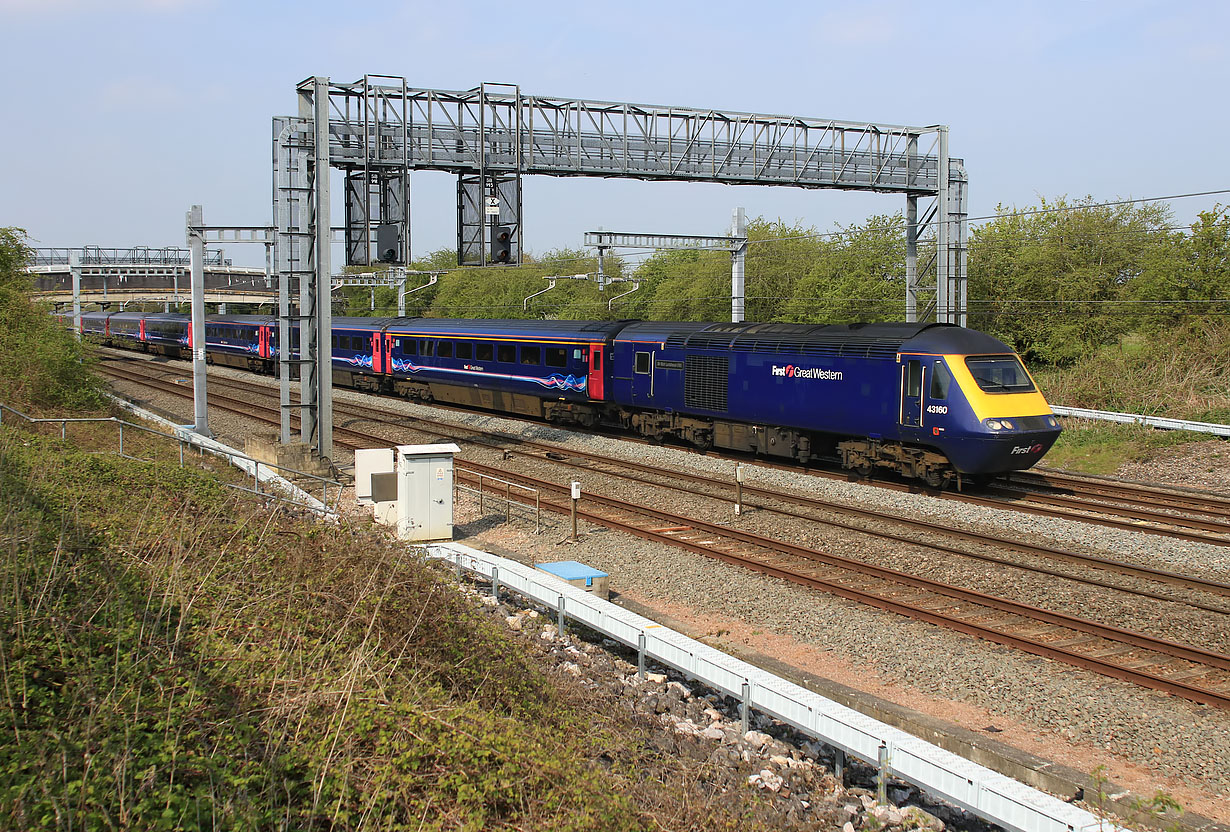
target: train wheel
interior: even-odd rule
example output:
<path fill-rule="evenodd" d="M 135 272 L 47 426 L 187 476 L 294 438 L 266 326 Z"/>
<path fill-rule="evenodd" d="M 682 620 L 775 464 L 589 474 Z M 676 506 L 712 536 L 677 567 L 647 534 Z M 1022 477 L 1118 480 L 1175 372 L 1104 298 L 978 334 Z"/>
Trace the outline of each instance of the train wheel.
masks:
<path fill-rule="evenodd" d="M 927 470 L 924 479 L 928 486 L 935 488 L 941 488 L 945 481 L 944 473 L 938 469 L 931 468 Z"/>

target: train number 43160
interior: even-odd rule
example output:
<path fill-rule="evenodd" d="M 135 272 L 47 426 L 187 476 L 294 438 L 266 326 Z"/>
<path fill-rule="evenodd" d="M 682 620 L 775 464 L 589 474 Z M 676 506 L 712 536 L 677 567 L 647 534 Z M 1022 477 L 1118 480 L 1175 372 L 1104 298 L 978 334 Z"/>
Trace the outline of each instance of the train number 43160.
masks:
<path fill-rule="evenodd" d="M 932 414 L 947 414 L 949 408 L 945 405 L 928 405 L 925 412 Z"/>

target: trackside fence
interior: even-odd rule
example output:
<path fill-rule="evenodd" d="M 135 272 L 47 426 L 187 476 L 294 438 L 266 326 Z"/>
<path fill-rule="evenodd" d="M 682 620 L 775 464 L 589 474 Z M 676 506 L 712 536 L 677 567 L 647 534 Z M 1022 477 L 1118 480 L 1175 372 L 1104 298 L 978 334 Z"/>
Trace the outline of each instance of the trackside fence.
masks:
<path fill-rule="evenodd" d="M 1131 424 L 1138 424 L 1159 429 L 1188 431 L 1208 433 L 1222 437 L 1230 438 L 1230 425 L 1205 422 L 1187 421 L 1172 418 L 1059 406 L 1052 405 L 1051 409 L 1058 416 L 1081 418 Z"/>
<path fill-rule="evenodd" d="M 225 482 L 228 487 L 264 498 L 273 499 L 326 516 L 336 516 L 336 505 L 341 495 L 342 485 L 338 482 L 316 474 L 300 471 L 254 459 L 230 447 L 122 401 L 117 402 L 160 424 L 171 433 L 113 417 L 34 417 L 0 402 L 0 424 L 16 418 L 27 424 L 58 426 L 61 439 L 67 438 L 69 424 L 113 424 L 117 426 L 115 454 L 125 458 L 148 461 L 125 452 L 125 431 L 131 437 L 136 433 L 178 444 L 180 468 L 184 466 L 186 449 L 195 448 L 202 455 L 209 453 L 224 458 L 253 477 L 251 487 Z M 322 499 L 318 500 L 282 475 L 286 474 L 315 481 L 321 489 Z"/>
<path fill-rule="evenodd" d="M 975 763 L 765 671 L 525 565 L 453 542 L 426 545 L 427 556 L 442 559 L 491 583 L 493 593 L 506 589 L 555 610 L 562 630 L 568 618 L 637 650 L 640 668 L 648 657 L 743 703 L 743 722 L 753 710 L 792 726 L 846 755 L 852 755 L 879 769 L 881 793 L 889 777 L 911 783 L 931 795 L 1015 832 L 1119 832 L 1123 829 L 1094 814 Z"/>

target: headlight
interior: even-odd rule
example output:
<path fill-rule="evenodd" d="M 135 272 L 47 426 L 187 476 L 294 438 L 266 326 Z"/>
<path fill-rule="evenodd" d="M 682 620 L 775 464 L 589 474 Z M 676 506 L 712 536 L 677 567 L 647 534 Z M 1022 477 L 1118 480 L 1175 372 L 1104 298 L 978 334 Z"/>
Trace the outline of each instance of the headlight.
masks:
<path fill-rule="evenodd" d="M 1059 424 L 1056 419 L 1052 416 L 1047 416 L 1047 422 L 1050 427 L 1055 428 L 1059 427 Z"/>
<path fill-rule="evenodd" d="M 1001 430 L 1003 426 L 1001 422 L 993 419 L 989 419 L 985 421 L 986 426 L 992 430 L 996 431 Z"/>
<path fill-rule="evenodd" d="M 1014 428 L 1013 423 L 1008 420 L 1000 420 L 1000 423 L 1004 429 L 1010 430 Z"/>

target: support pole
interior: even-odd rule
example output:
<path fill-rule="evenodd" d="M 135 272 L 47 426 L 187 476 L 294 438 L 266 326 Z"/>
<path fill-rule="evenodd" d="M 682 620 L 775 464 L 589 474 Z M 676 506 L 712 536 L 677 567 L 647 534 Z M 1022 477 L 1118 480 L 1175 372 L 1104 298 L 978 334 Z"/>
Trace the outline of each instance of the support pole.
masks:
<path fill-rule="evenodd" d="M 73 322 L 75 336 L 79 341 L 82 337 L 81 302 L 80 298 L 81 284 L 81 253 L 75 250 L 69 250 L 69 263 L 72 280 L 73 302 Z"/>
<path fill-rule="evenodd" d="M 889 765 L 889 752 L 886 743 L 882 742 L 878 750 L 877 796 L 878 802 L 882 805 L 886 804 L 887 800 L 887 784 L 890 772 Z"/>
<path fill-rule="evenodd" d="M 637 673 L 639 679 L 644 679 L 646 675 L 646 658 L 645 654 L 646 648 L 646 638 L 643 632 L 638 635 L 638 659 L 637 664 L 638 668 Z"/>
<path fill-rule="evenodd" d="M 192 301 L 191 308 L 191 331 L 194 409 L 194 431 L 205 436 L 212 436 L 208 426 L 206 368 L 206 348 L 204 298 L 204 264 L 203 209 L 201 205 L 193 205 L 186 217 L 187 230 L 186 235 L 190 250 L 191 288 Z"/>
<path fill-rule="evenodd" d="M 908 195 L 906 199 L 905 230 L 906 308 L 906 322 L 918 322 L 918 267 L 917 256 L 918 218 L 918 198 L 914 195 Z M 916 145 L 916 138 L 911 145 Z"/>
<path fill-rule="evenodd" d="M 936 323 L 955 323 L 954 300 L 951 292 L 952 272 L 952 217 L 950 209 L 948 141 L 948 128 L 941 126 L 937 128 L 938 142 L 937 200 L 936 211 Z"/>
<path fill-rule="evenodd" d="M 741 693 L 740 713 L 741 721 L 741 729 L 743 734 L 747 734 L 750 727 L 750 683 L 746 681 L 742 684 Z"/>
<path fill-rule="evenodd" d="M 842 748 L 836 748 L 834 756 L 834 776 L 838 783 L 844 788 L 846 784 L 845 778 L 846 760 L 846 753 Z"/>
<path fill-rule="evenodd" d="M 735 516 L 741 516 L 743 507 L 742 492 L 743 494 L 743 485 L 745 478 L 745 469 L 743 463 L 738 463 L 736 469 L 736 491 Z"/>
<path fill-rule="evenodd" d="M 732 248 L 732 274 L 731 287 L 732 299 L 731 320 L 736 323 L 745 321 L 745 264 L 747 245 L 746 219 L 743 207 L 739 207 L 733 210 L 732 224 L 730 236 L 736 238 Z"/>
<path fill-rule="evenodd" d="M 315 140 L 314 144 L 315 166 L 315 291 L 317 356 L 316 415 L 318 436 L 317 451 L 321 458 L 332 458 L 332 422 L 331 277 L 330 143 L 329 130 L 329 78 L 315 77 L 313 81 Z"/>

